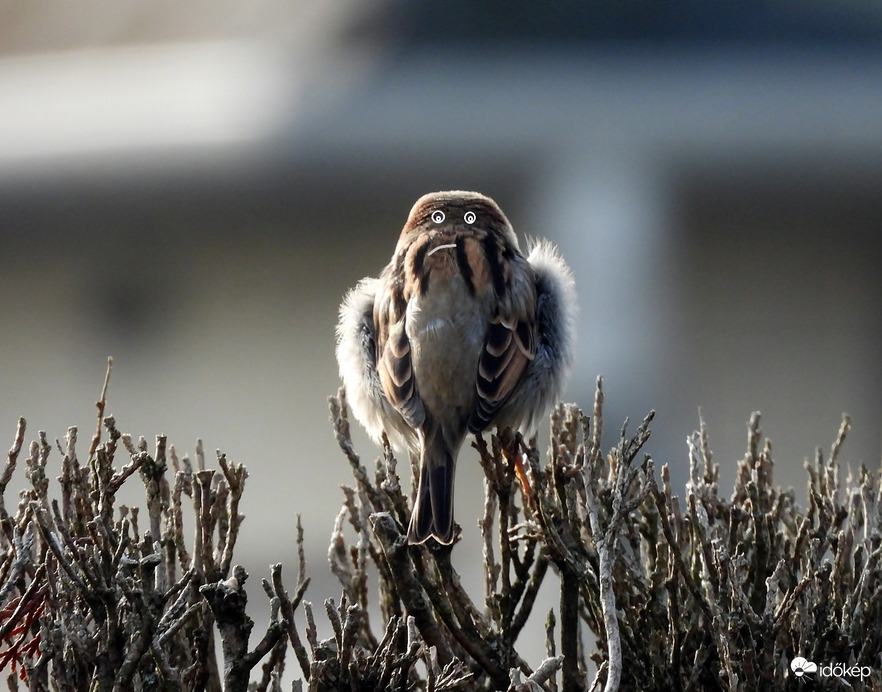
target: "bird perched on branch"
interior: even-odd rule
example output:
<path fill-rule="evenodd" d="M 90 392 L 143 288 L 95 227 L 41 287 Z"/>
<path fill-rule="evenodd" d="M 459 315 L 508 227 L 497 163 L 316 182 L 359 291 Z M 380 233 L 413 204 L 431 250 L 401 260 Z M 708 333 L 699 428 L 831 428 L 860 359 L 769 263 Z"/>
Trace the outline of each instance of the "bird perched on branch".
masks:
<path fill-rule="evenodd" d="M 378 278 L 365 278 L 343 298 L 337 329 L 337 360 L 353 413 L 376 441 L 386 432 L 393 444 L 419 454 L 419 483 L 408 531 L 409 543 L 422 543 L 430 537 L 445 545 L 454 540 L 453 493 L 455 462 L 466 435 L 492 426 L 518 428 L 530 434 L 559 396 L 572 359 L 575 292 L 569 268 L 552 245 L 540 240 L 524 255 L 509 221 L 494 200 L 475 192 L 451 191 L 426 194 L 412 208 L 391 259 Z"/>

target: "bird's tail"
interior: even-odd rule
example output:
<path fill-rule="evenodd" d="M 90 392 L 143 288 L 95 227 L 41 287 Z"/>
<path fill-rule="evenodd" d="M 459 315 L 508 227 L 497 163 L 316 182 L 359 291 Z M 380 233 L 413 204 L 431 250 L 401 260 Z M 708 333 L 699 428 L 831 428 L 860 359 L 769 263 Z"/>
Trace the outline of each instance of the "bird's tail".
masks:
<path fill-rule="evenodd" d="M 452 543 L 454 538 L 453 499 L 453 491 L 456 457 L 440 429 L 421 435 L 420 477 L 416 498 L 408 529 L 408 543 L 417 544 L 425 542 L 428 538 L 433 537 L 441 544 L 448 545 Z"/>

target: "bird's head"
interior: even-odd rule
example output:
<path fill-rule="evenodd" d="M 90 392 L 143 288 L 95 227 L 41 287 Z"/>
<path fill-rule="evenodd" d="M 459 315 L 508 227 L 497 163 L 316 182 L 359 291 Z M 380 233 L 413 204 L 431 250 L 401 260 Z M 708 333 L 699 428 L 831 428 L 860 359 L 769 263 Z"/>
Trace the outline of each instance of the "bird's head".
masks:
<path fill-rule="evenodd" d="M 437 237 L 441 241 L 448 236 L 452 238 L 462 234 L 470 235 L 480 232 L 500 235 L 517 247 L 517 240 L 510 223 L 498 205 L 491 199 L 477 192 L 463 191 L 441 191 L 427 194 L 418 199 L 412 208 L 401 234 L 399 243 L 406 245 L 413 241 L 420 234 L 427 233 Z"/>

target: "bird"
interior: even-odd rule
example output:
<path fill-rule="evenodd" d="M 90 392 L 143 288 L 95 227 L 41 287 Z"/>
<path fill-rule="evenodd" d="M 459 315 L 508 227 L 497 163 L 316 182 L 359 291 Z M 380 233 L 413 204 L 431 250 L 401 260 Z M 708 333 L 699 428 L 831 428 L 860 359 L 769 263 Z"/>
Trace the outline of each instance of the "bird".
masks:
<path fill-rule="evenodd" d="M 455 535 L 453 486 L 457 456 L 468 434 L 507 427 L 531 434 L 560 395 L 572 365 L 576 303 L 573 275 L 557 249 L 546 240 L 533 240 L 524 254 L 511 224 L 497 203 L 481 193 L 457 190 L 429 193 L 419 198 L 409 213 L 390 261 L 377 277 L 363 278 L 342 300 L 336 332 L 336 354 L 340 375 L 352 412 L 374 441 L 381 442 L 384 431 L 393 447 L 415 453 L 419 458 L 417 488 L 407 534 L 408 544 L 421 544 L 432 538 L 442 545 L 452 545 Z"/>

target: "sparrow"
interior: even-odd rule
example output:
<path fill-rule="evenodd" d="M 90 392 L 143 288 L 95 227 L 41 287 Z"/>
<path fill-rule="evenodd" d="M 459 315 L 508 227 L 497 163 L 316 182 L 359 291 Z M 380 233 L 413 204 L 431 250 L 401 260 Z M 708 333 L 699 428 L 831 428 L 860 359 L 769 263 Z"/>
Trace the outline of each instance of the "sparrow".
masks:
<path fill-rule="evenodd" d="M 572 273 L 556 249 L 546 241 L 533 242 L 525 256 L 509 221 L 495 201 L 477 192 L 449 191 L 426 194 L 413 205 L 390 261 L 377 278 L 364 278 L 343 298 L 336 330 L 336 358 L 353 414 L 378 443 L 385 432 L 393 446 L 419 455 L 419 480 L 407 534 L 409 544 L 420 544 L 431 537 L 446 546 L 454 541 L 453 492 L 456 459 L 466 437 L 492 427 L 518 429 L 530 435 L 559 396 L 572 361 L 574 321 L 576 305 Z"/>

